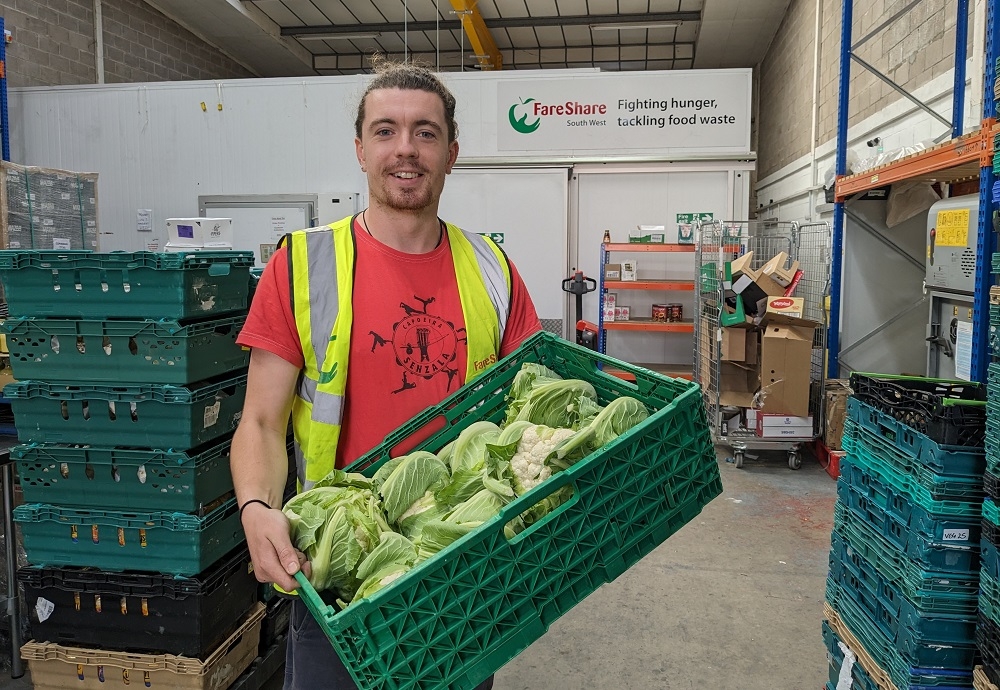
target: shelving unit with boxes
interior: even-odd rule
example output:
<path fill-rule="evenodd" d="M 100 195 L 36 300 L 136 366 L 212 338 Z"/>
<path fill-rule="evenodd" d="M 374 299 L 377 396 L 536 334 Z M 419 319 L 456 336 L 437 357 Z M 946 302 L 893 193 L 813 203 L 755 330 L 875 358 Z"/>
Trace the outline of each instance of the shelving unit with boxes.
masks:
<path fill-rule="evenodd" d="M 601 269 L 598 335 L 598 350 L 606 354 L 609 332 L 616 331 L 638 333 L 694 334 L 694 324 L 689 312 L 683 315 L 683 305 L 672 301 L 661 306 L 667 307 L 666 311 L 658 310 L 660 296 L 672 293 L 694 293 L 694 279 L 662 278 L 638 278 L 638 272 L 633 272 L 631 276 L 609 274 L 608 267 L 615 265 L 610 262 L 612 254 L 689 254 L 693 256 L 695 249 L 694 244 L 659 243 L 605 243 L 601 244 L 600 257 Z M 643 317 L 631 309 L 626 318 L 610 310 L 621 307 L 622 293 L 643 293 L 655 293 L 656 302 L 648 308 L 643 309 Z M 636 365 L 674 377 L 692 379 L 692 369 L 690 364 L 663 362 L 635 362 Z M 669 269 L 663 263 L 652 269 L 646 264 L 642 263 L 644 273 L 648 274 L 654 271 L 666 273 Z M 630 375 L 617 370 L 608 370 L 612 374 L 628 379 Z M 669 310 L 670 304 L 679 304 L 681 312 Z M 686 343 L 684 347 L 678 346 L 678 352 L 688 349 Z M 689 270 L 694 271 L 693 262 Z"/>

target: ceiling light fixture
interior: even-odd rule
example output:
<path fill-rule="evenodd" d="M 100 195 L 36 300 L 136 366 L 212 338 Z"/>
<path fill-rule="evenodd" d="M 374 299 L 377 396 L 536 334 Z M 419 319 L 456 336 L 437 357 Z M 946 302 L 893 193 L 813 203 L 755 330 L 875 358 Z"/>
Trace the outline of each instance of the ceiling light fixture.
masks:
<path fill-rule="evenodd" d="M 356 33 L 337 33 L 311 34 L 296 36 L 297 40 L 348 40 L 359 39 L 376 38 L 381 36 L 381 32 L 360 32 Z"/>
<path fill-rule="evenodd" d="M 623 30 L 636 29 L 671 28 L 680 26 L 683 22 L 679 20 L 667 20 L 669 21 L 649 22 L 638 22 L 636 23 L 622 22 L 589 24 L 589 29 L 594 30 L 621 31 Z"/>

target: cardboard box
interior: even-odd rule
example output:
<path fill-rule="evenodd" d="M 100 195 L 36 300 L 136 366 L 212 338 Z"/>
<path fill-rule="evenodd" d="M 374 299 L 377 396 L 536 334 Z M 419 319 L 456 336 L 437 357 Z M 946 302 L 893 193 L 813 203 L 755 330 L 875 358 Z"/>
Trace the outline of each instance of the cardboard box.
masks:
<path fill-rule="evenodd" d="M 741 362 L 747 362 L 747 341 L 752 338 L 756 340 L 757 336 L 757 332 L 742 328 L 722 328 L 721 357 L 722 361 Z"/>
<path fill-rule="evenodd" d="M 765 438 L 811 438 L 813 434 L 813 416 L 795 416 L 775 414 L 762 412 L 756 415 L 756 435 Z"/>
<path fill-rule="evenodd" d="M 794 260 L 789 267 L 785 267 L 789 257 L 786 252 L 780 252 L 760 268 L 760 273 L 770 276 L 771 279 L 783 287 L 787 287 L 791 283 L 793 278 L 799 267 L 799 262 Z"/>
<path fill-rule="evenodd" d="M 732 279 L 734 282 L 742 276 L 747 274 L 753 281 L 757 276 L 757 272 L 753 271 L 751 267 L 754 254 L 753 250 L 746 253 L 730 262 Z"/>
<path fill-rule="evenodd" d="M 686 245 L 694 244 L 693 224 L 687 223 L 683 223 L 677 225 L 677 240 L 678 244 L 688 244 Z"/>
<path fill-rule="evenodd" d="M 766 314 L 761 324 L 760 369 L 762 408 L 766 413 L 804 417 L 809 415 L 809 400 L 814 332 L 820 325 L 816 322 L 777 314 Z"/>
<path fill-rule="evenodd" d="M 615 312 L 616 308 L 614 304 L 605 303 L 603 306 L 603 322 L 615 322 Z"/>
<path fill-rule="evenodd" d="M 623 261 L 621 265 L 621 281 L 637 281 L 637 265 L 635 260 L 629 260 L 627 261 Z"/>
<path fill-rule="evenodd" d="M 840 451 L 842 447 L 843 432 L 847 413 L 847 401 L 850 394 L 849 379 L 828 379 L 825 383 L 825 419 L 824 444 L 832 451 Z"/>
<path fill-rule="evenodd" d="M 719 401 L 722 406 L 752 407 L 760 387 L 760 372 L 757 364 L 758 354 L 758 345 L 756 335 L 751 333 L 746 340 L 746 358 L 744 363 L 730 362 L 720 362 L 720 392 Z"/>
<path fill-rule="evenodd" d="M 778 297 L 772 297 L 767 300 L 765 314 L 780 314 L 791 317 L 802 318 L 804 314 L 804 298 Z"/>
<path fill-rule="evenodd" d="M 626 321 L 630 320 L 630 307 L 626 306 L 615 306 L 614 310 L 615 314 L 614 321 Z"/>
<path fill-rule="evenodd" d="M 638 235 L 629 234 L 629 243 L 656 244 L 661 244 L 665 243 L 665 227 L 662 225 L 638 225 Z"/>
<path fill-rule="evenodd" d="M 169 242 L 164 246 L 163 251 L 167 253 L 190 252 L 233 251 L 232 245 L 228 243 L 212 243 L 199 246 L 180 244 L 176 244 Z"/>
<path fill-rule="evenodd" d="M 777 284 L 767 276 L 762 274 L 755 275 L 751 281 L 750 274 L 744 273 L 733 285 L 733 290 L 739 295 L 743 302 L 745 310 L 748 316 L 754 316 L 758 317 L 765 312 L 768 299 L 772 297 L 784 297 L 785 288 Z"/>
<path fill-rule="evenodd" d="M 615 264 L 606 264 L 604 267 L 604 280 L 612 280 L 619 281 L 623 279 L 621 277 L 622 273 L 622 264 L 619 263 Z"/>
<path fill-rule="evenodd" d="M 231 246 L 233 241 L 232 220 L 227 218 L 170 218 L 166 221 L 168 236 L 168 243 L 177 246 L 202 246 L 223 243 Z"/>

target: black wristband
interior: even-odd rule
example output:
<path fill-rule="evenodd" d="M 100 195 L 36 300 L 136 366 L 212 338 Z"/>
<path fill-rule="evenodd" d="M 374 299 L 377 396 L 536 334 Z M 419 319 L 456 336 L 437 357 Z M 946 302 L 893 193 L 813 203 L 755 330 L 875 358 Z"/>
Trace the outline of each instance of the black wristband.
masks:
<path fill-rule="evenodd" d="M 239 518 L 242 523 L 242 516 L 244 511 L 249 505 L 257 503 L 263 505 L 269 509 L 272 507 L 265 501 L 260 499 L 249 499 L 241 506 L 239 512 Z"/>

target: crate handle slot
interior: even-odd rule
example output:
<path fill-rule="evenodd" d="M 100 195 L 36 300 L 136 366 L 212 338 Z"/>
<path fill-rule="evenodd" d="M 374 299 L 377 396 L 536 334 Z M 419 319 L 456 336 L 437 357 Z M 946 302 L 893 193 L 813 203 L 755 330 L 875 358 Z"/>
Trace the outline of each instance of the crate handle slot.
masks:
<path fill-rule="evenodd" d="M 580 494 L 575 483 L 569 483 L 573 493 L 568 499 L 554 509 L 545 514 L 540 520 L 530 525 L 526 528 L 512 537 L 508 537 L 508 541 L 513 544 L 527 538 L 534 532 L 561 513 L 568 510 L 580 500 Z M 505 527 L 515 521 L 528 512 L 554 492 L 554 490 L 532 502 L 530 506 L 521 511 L 515 516 L 504 521 Z"/>
<path fill-rule="evenodd" d="M 214 263 L 209 266 L 208 272 L 209 276 L 217 277 L 228 276 L 231 271 L 231 265 L 228 263 Z"/>

